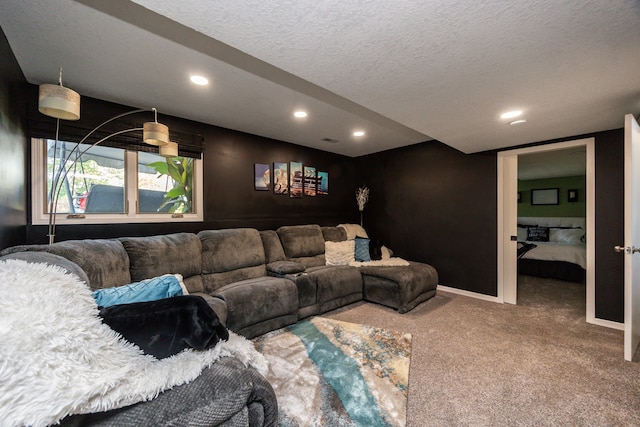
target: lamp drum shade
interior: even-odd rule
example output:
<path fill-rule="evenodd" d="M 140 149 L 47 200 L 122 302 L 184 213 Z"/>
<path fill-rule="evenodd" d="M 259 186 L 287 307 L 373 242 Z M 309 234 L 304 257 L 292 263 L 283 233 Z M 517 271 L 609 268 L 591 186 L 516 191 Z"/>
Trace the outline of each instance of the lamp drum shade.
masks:
<path fill-rule="evenodd" d="M 39 85 L 39 104 L 38 108 L 41 113 L 51 117 L 67 120 L 78 120 L 80 117 L 80 95 L 76 92 L 60 85 L 46 84 Z"/>
<path fill-rule="evenodd" d="M 161 146 L 166 145 L 169 141 L 169 130 L 167 126 L 163 124 L 155 122 L 145 122 L 143 125 L 143 141 L 147 144 L 157 146 Z"/>
<path fill-rule="evenodd" d="M 174 142 L 170 141 L 168 143 L 159 147 L 159 154 L 162 156 L 169 158 L 178 156 L 178 144 Z"/>

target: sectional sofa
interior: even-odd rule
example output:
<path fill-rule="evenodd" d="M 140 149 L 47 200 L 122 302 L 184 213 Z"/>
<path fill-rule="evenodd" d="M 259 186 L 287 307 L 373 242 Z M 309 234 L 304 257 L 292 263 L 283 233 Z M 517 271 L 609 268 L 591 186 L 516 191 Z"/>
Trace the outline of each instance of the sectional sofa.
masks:
<path fill-rule="evenodd" d="M 38 252 L 52 254 L 46 262 L 57 263 L 56 259 L 63 259 L 62 266 L 77 273 L 93 289 L 118 286 L 166 274 L 181 274 L 189 294 L 203 296 L 229 330 L 249 338 L 292 324 L 305 317 L 317 315 L 354 302 L 363 300 L 386 305 L 403 313 L 435 295 L 438 279 L 436 270 L 430 265 L 414 262 L 403 265 L 327 265 L 325 254 L 326 242 L 347 242 L 347 233 L 343 227 L 321 227 L 317 225 L 299 225 L 264 231 L 248 228 L 212 230 L 145 237 L 129 237 L 110 239 L 64 241 L 50 245 L 22 245 L 3 250 L 0 254 L 4 258 L 36 259 Z M 235 376 L 256 384 L 260 392 L 249 392 L 242 407 L 243 420 L 252 425 L 272 424 L 277 417 L 277 403 L 272 390 L 259 379 L 257 371 Z M 126 425 L 132 419 L 127 412 L 153 409 L 157 399 L 120 410 L 94 415 L 95 420 L 113 425 Z M 181 398 L 173 389 L 160 395 L 165 401 L 175 394 L 177 399 L 184 399 L 190 388 L 190 384 L 180 387 Z M 240 372 L 248 370 L 227 361 L 223 367 Z M 218 424 L 238 425 L 231 416 Z M 182 418 L 181 423 L 188 424 L 191 420 Z"/>

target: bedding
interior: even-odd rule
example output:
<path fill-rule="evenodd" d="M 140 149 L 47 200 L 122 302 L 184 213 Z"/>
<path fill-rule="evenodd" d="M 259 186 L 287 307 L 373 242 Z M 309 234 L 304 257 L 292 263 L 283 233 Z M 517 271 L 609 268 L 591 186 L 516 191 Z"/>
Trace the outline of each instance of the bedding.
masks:
<path fill-rule="evenodd" d="M 586 245 L 585 218 L 518 218 L 518 263 L 519 273 L 530 275 L 555 278 L 563 280 L 583 282 L 586 276 Z"/>

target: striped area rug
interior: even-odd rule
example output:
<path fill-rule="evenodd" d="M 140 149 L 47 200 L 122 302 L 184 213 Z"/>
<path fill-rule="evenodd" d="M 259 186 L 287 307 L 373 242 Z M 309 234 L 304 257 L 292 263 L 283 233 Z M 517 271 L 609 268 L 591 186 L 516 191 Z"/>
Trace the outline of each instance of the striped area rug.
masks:
<path fill-rule="evenodd" d="M 280 426 L 404 426 L 406 422 L 406 408 L 411 348 L 411 334 L 393 331 L 319 317 L 315 317 L 254 339 L 255 347 L 267 357 L 270 367 L 267 377 L 274 389 L 278 400 Z"/>

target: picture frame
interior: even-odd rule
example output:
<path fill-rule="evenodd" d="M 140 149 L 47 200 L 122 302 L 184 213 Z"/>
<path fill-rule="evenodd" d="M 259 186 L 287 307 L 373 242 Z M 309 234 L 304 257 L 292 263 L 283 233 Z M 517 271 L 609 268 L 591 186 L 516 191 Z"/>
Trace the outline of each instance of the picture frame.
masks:
<path fill-rule="evenodd" d="M 301 198 L 303 193 L 303 167 L 301 162 L 293 162 L 293 161 L 289 163 L 289 196 L 292 198 Z"/>
<path fill-rule="evenodd" d="M 254 166 L 254 189 L 258 191 L 269 191 L 271 184 L 271 170 L 269 164 L 255 163 Z"/>
<path fill-rule="evenodd" d="M 522 201 L 522 193 L 523 192 L 519 191 L 517 193 L 517 203 L 521 203 Z"/>
<path fill-rule="evenodd" d="M 559 205 L 559 188 L 547 188 L 545 189 L 531 189 L 531 205 Z"/>
<path fill-rule="evenodd" d="M 578 189 L 569 189 L 568 192 L 568 202 L 572 203 L 574 202 L 578 202 Z"/>
<path fill-rule="evenodd" d="M 304 171 L 303 194 L 307 196 L 315 197 L 317 193 L 317 172 L 315 167 L 309 166 L 304 166 Z"/>
<path fill-rule="evenodd" d="M 328 195 L 329 193 L 329 173 L 324 171 L 321 171 L 317 173 L 317 194 L 322 196 L 324 195 Z"/>
<path fill-rule="evenodd" d="M 273 162 L 273 188 L 274 194 L 284 195 L 288 195 L 289 191 L 289 170 L 287 162 Z"/>

